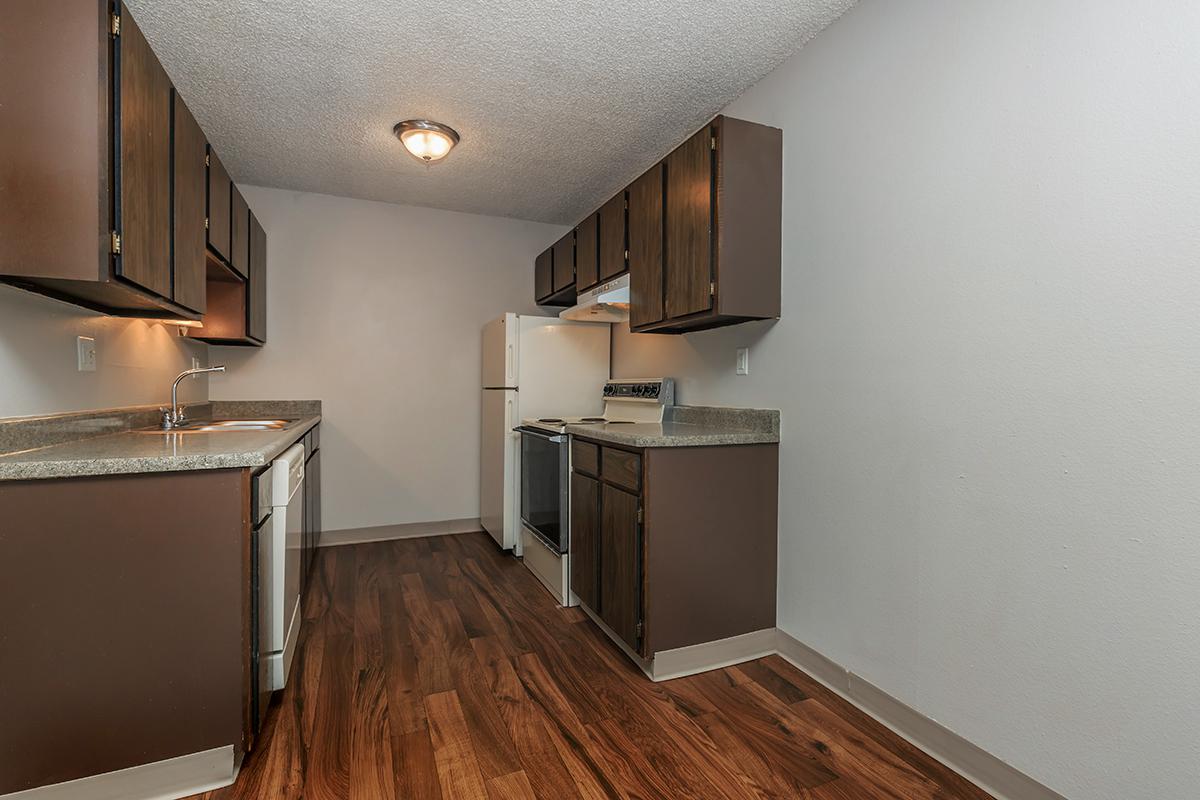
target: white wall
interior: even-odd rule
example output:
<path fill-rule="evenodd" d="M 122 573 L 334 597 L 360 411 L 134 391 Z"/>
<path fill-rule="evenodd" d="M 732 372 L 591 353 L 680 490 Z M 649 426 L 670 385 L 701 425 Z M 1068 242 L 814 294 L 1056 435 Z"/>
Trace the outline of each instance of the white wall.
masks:
<path fill-rule="evenodd" d="M 224 381 L 212 383 L 213 399 L 320 399 L 325 403 L 322 436 L 323 523 L 327 530 L 479 517 L 480 334 L 484 322 L 506 311 L 533 312 L 533 256 L 562 234 L 559 226 L 246 186 L 245 195 L 268 234 L 268 343 L 262 350 L 212 347 L 212 361 L 230 367 Z"/>
<path fill-rule="evenodd" d="M 179 337 L 175 326 L 155 322 L 108 317 L 7 286 L 0 286 L 0 418 L 169 402 L 171 383 L 178 373 L 190 367 L 193 354 L 205 363 L 208 346 Z M 97 369 L 93 372 L 78 372 L 76 336 L 90 336 L 97 341 Z M 181 386 L 181 397 L 193 402 L 206 397 L 208 378 L 186 380 Z"/>
<path fill-rule="evenodd" d="M 1177 0 L 1130 4 L 1073 2 L 958 2 L 865 0 L 727 110 L 785 129 L 784 311 L 782 320 L 678 338 L 617 335 L 616 375 L 673 374 L 681 378 L 681 401 L 782 408 L 779 622 L 788 632 L 1069 798 L 1191 800 L 1200 785 L 1200 192 L 1200 5 Z M 750 376 L 734 377 L 735 347 L 752 344 Z"/>

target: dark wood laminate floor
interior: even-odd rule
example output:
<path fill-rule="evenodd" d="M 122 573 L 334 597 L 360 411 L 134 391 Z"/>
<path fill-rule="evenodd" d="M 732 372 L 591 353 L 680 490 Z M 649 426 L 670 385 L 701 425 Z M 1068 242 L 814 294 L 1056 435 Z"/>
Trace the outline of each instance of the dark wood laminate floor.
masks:
<path fill-rule="evenodd" d="M 502 554 L 484 533 L 324 548 L 306 602 L 304 624 L 288 688 L 277 696 L 259 743 L 233 786 L 200 796 L 207 800 L 302 798 L 309 800 L 386 800 L 540 798 L 764 798 L 940 800 L 989 796 L 882 727 L 777 656 L 661 684 L 650 683 L 577 609 L 560 609 L 520 562 Z"/>

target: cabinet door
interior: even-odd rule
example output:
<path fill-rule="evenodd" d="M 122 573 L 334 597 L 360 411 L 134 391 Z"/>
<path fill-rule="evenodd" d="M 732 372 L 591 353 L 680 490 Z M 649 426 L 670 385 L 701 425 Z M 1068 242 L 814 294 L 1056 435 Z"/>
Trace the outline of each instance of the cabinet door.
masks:
<path fill-rule="evenodd" d="M 549 248 L 537 256 L 535 260 L 535 300 L 542 300 L 553 293 L 553 249 Z"/>
<path fill-rule="evenodd" d="M 625 192 L 621 191 L 607 202 L 599 211 L 599 281 L 609 280 L 626 270 L 626 227 Z"/>
<path fill-rule="evenodd" d="M 631 288 L 630 323 L 632 328 L 661 321 L 663 316 L 663 166 L 660 162 L 636 180 L 628 189 L 628 215 L 629 267 Z"/>
<path fill-rule="evenodd" d="M 180 305 L 202 314 L 206 309 L 206 235 L 204 226 L 207 179 L 205 164 L 206 142 L 204 134 L 180 95 L 174 93 L 173 196 L 173 299 Z"/>
<path fill-rule="evenodd" d="M 130 14 L 122 12 L 122 32 L 119 38 L 119 128 L 120 212 L 121 253 L 117 263 L 117 272 L 122 278 L 163 297 L 171 297 L 171 264 L 170 260 L 171 210 L 170 176 L 171 162 L 171 84 L 169 78 Z"/>
<path fill-rule="evenodd" d="M 666 174 L 665 255 L 666 316 L 672 319 L 711 309 L 713 182 L 711 131 L 707 125 L 665 159 Z"/>
<path fill-rule="evenodd" d="M 311 512 L 310 519 L 310 530 L 308 559 L 311 572 L 311 565 L 320 540 L 322 531 L 321 474 L 321 452 L 318 448 L 311 457 L 306 467 L 306 483 L 310 488 L 308 500 Z"/>
<path fill-rule="evenodd" d="M 249 229 L 249 277 L 247 283 L 247 336 L 265 344 L 267 336 L 267 245 L 265 232 L 256 218 L 247 211 L 247 225 Z"/>
<path fill-rule="evenodd" d="M 232 184 L 228 173 L 214 150 L 209 145 L 208 154 L 208 188 L 207 205 L 208 247 L 228 264 L 231 254 L 231 233 L 230 229 L 231 217 L 230 209 Z"/>
<path fill-rule="evenodd" d="M 573 230 L 568 233 L 554 245 L 553 270 L 553 291 L 557 293 L 571 286 L 575 281 L 575 234 Z"/>
<path fill-rule="evenodd" d="M 598 262 L 598 232 L 598 213 L 592 213 L 580 223 L 576 230 L 575 268 L 577 290 L 582 291 L 591 287 L 599 281 Z"/>
<path fill-rule="evenodd" d="M 249 277 L 250 245 L 249 238 L 249 208 L 242 194 L 236 185 L 231 185 L 231 221 L 230 225 L 231 243 L 230 264 L 238 274 L 244 277 Z"/>
<path fill-rule="evenodd" d="M 571 587 L 582 603 L 595 612 L 600 612 L 598 588 L 599 574 L 599 484 L 597 480 L 577 473 L 571 473 L 571 562 L 570 573 Z"/>
<path fill-rule="evenodd" d="M 639 630 L 641 620 L 641 555 L 640 528 L 637 519 L 639 497 L 604 483 L 602 487 L 600 541 L 600 575 L 601 619 L 635 651 L 640 651 Z"/>

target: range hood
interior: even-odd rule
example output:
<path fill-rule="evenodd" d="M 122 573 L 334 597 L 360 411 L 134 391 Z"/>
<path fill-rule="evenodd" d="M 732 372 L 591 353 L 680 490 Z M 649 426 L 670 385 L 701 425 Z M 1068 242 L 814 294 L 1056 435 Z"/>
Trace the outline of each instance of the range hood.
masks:
<path fill-rule="evenodd" d="M 626 321 L 629 317 L 630 291 L 630 279 L 627 273 L 578 295 L 576 305 L 561 312 L 560 318 L 568 320 L 603 323 L 614 323 Z"/>

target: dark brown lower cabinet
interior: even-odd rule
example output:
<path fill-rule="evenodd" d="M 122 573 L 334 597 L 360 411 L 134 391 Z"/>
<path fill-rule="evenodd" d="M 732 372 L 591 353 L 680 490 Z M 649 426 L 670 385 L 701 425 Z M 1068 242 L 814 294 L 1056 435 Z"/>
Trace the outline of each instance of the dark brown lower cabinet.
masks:
<path fill-rule="evenodd" d="M 600 595 L 603 599 L 600 616 L 613 632 L 634 650 L 640 652 L 640 637 L 642 624 L 640 526 L 638 520 L 639 496 L 605 483 L 602 488 L 600 516 Z"/>
<path fill-rule="evenodd" d="M 321 454 L 319 449 L 317 428 L 306 437 L 305 444 L 307 453 L 303 491 L 304 522 L 302 536 L 301 587 L 303 593 L 311 574 L 312 566 L 321 533 Z"/>
<path fill-rule="evenodd" d="M 571 475 L 571 539 L 572 543 L 571 570 L 571 587 L 582 603 L 596 611 L 600 610 L 598 585 L 599 581 L 599 482 L 593 478 L 576 472 Z"/>
<path fill-rule="evenodd" d="M 571 558 L 572 589 L 583 605 L 608 628 L 612 635 L 644 660 L 649 661 L 658 653 L 775 627 L 778 465 L 778 444 L 633 449 L 574 438 L 573 445 Z"/>

